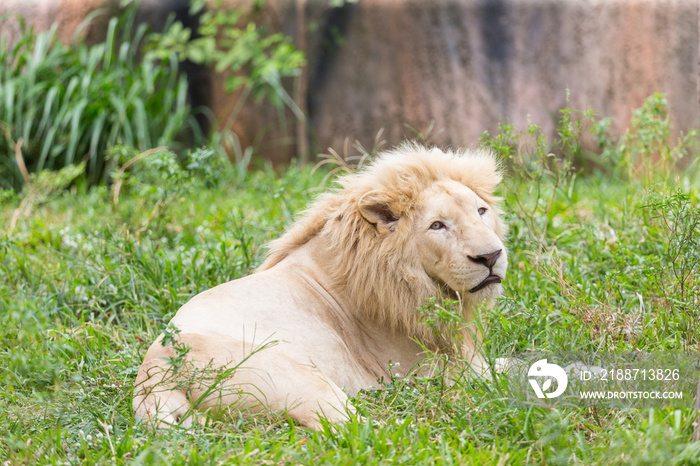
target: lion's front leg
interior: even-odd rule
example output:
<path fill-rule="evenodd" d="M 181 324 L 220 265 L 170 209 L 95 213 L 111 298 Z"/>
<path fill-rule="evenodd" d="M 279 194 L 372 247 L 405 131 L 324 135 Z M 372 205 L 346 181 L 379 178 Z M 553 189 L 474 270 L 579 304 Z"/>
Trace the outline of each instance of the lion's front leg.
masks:
<path fill-rule="evenodd" d="M 231 398 L 213 399 L 213 403 L 226 405 L 236 403 L 243 408 L 251 410 L 268 409 L 287 413 L 293 420 L 306 427 L 317 430 L 321 428 L 321 416 L 333 423 L 341 423 L 348 420 L 348 413 L 353 410 L 348 404 L 348 397 L 335 383 L 327 378 L 322 372 L 310 365 L 301 363 L 289 357 L 276 347 L 254 354 L 245 365 L 237 370 L 230 380 L 231 385 L 235 387 L 246 387 L 246 396 L 242 398 L 240 393 Z M 201 406 L 206 407 L 212 404 L 206 401 Z"/>
<path fill-rule="evenodd" d="M 490 377 L 490 366 L 483 356 L 482 352 L 483 346 L 481 334 L 474 325 L 467 325 L 461 332 L 461 337 L 462 343 L 460 355 L 463 363 L 471 369 L 477 375 L 485 377 Z"/>
<path fill-rule="evenodd" d="M 287 412 L 292 419 L 309 428 L 316 430 L 321 428 L 321 417 L 325 418 L 332 423 L 343 423 L 349 420 L 349 416 L 354 410 L 348 402 L 348 396 L 334 383 L 318 370 L 305 364 L 294 363 L 286 366 L 286 370 L 279 371 L 276 378 L 277 385 L 273 391 L 273 396 L 277 397 L 279 404 L 284 404 Z"/>

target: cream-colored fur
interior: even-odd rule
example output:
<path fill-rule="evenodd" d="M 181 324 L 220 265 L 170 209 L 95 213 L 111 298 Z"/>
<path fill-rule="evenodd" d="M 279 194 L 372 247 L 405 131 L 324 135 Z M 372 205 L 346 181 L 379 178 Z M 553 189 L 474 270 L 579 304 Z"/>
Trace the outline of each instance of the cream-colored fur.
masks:
<path fill-rule="evenodd" d="M 341 177 L 339 190 L 321 195 L 281 239 L 271 242 L 268 258 L 256 273 L 218 286 L 194 297 L 177 312 L 171 323 L 179 329 L 177 347 L 189 347 L 187 362 L 176 372 L 166 359 L 178 356 L 172 345 L 162 346 L 160 337 L 150 346 L 136 380 L 133 404 L 135 415 L 164 424 L 188 422 L 191 409 L 286 410 L 291 417 L 307 427 L 319 428 L 319 414 L 335 422 L 347 419 L 347 396 L 374 385 L 378 379 L 415 370 L 426 357 L 419 341 L 428 348 L 447 349 L 451 343 L 422 323 L 418 310 L 430 296 L 446 296 L 461 301 L 465 318 L 478 303 L 492 303 L 501 291 L 500 279 L 506 277 L 507 257 L 503 242 L 505 231 L 493 192 L 501 177 L 494 156 L 484 151 L 445 152 L 416 145 L 407 145 L 380 155 L 366 170 Z M 465 338 L 462 352 L 480 369 L 482 364 L 472 338 Z"/>

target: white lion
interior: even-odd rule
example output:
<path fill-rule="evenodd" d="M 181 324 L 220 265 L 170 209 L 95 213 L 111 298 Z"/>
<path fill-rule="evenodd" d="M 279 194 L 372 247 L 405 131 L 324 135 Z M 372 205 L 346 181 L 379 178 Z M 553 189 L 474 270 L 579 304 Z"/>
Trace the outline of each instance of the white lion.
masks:
<path fill-rule="evenodd" d="M 367 169 L 339 178 L 340 189 L 321 195 L 283 236 L 271 244 L 266 262 L 252 275 L 217 286 L 194 297 L 177 312 L 171 322 L 180 334 L 160 337 L 150 346 L 136 380 L 133 403 L 135 416 L 156 421 L 160 425 L 191 422 L 191 409 L 286 410 L 290 417 L 306 427 L 319 428 L 321 414 L 334 423 L 346 420 L 348 415 L 347 397 L 376 384 L 377 379 L 398 373 L 404 375 L 420 366 L 426 355 L 423 348 L 446 349 L 452 344 L 422 322 L 418 310 L 430 296 L 447 297 L 461 301 L 464 317 L 469 318 L 476 304 L 493 302 L 502 290 L 500 283 L 507 271 L 507 256 L 503 241 L 505 231 L 493 192 L 501 177 L 493 155 L 484 151 L 445 152 L 407 144 L 398 149 L 380 154 Z M 483 363 L 466 328 L 462 355 L 480 369 Z M 256 346 L 275 341 L 256 352 Z"/>

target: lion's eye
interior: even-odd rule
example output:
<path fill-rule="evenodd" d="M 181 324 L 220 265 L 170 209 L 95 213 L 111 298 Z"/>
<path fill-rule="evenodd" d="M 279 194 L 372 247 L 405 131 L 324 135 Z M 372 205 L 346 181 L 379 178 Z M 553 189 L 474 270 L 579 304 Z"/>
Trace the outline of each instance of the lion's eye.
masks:
<path fill-rule="evenodd" d="M 480 207 L 478 210 L 479 215 L 482 216 L 486 213 L 488 209 L 485 207 Z"/>
<path fill-rule="evenodd" d="M 431 224 L 430 229 L 433 230 L 437 230 L 446 228 L 445 224 L 443 222 L 439 221 L 435 221 Z"/>

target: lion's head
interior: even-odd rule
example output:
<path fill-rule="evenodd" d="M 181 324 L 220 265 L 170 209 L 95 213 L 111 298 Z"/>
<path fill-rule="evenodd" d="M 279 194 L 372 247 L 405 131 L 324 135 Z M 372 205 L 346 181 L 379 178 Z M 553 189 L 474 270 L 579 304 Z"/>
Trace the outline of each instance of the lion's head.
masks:
<path fill-rule="evenodd" d="M 260 269 L 270 268 L 313 238 L 316 246 L 324 249 L 324 264 L 319 264 L 332 279 L 335 289 L 342 290 L 348 300 L 356 304 L 355 312 L 365 318 L 420 338 L 429 338 L 416 310 L 430 297 L 439 295 L 461 300 L 466 315 L 476 304 L 493 301 L 500 293 L 507 266 L 507 255 L 503 242 L 505 230 L 493 192 L 501 177 L 494 155 L 484 151 L 445 152 L 416 145 L 405 145 L 395 150 L 380 154 L 367 168 L 339 179 L 340 189 L 320 196 L 286 234 L 271 244 L 269 256 Z"/>

